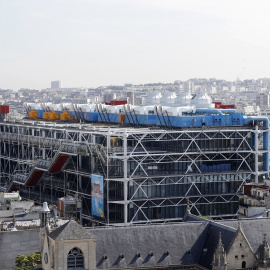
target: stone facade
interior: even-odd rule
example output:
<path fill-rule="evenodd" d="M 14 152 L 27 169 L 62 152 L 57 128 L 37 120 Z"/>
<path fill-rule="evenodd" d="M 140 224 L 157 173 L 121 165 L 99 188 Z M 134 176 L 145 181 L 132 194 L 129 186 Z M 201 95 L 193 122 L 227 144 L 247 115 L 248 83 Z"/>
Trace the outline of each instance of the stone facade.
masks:
<path fill-rule="evenodd" d="M 221 232 L 219 235 L 219 242 L 217 247 L 214 253 L 212 265 L 212 270 L 227 270 L 227 263 L 226 254 L 222 241 L 221 236 Z"/>
<path fill-rule="evenodd" d="M 247 269 L 261 270 L 266 269 L 270 270 L 270 248 L 268 243 L 266 234 L 264 235 L 264 239 L 262 243 L 259 247 L 257 257 L 255 256 L 255 252 L 252 248 L 243 231 L 241 227 L 239 221 L 239 226 L 228 248 L 227 253 L 225 250 L 220 237 L 219 242 L 215 250 L 212 263 L 212 270 L 224 270 Z"/>
<path fill-rule="evenodd" d="M 44 237 L 40 242 L 44 244 L 41 252 L 42 260 L 42 266 L 44 270 L 52 270 L 50 269 L 64 270 L 68 269 L 68 258 L 69 254 L 73 249 L 77 249 L 81 251 L 83 258 L 83 266 L 85 270 L 92 270 L 96 269 L 96 238 L 92 237 L 79 225 L 74 221 L 70 221 L 66 226 L 63 231 L 59 230 L 60 231 L 59 235 L 54 232 L 50 234 L 47 228 L 42 228 L 41 231 L 42 231 L 41 236 Z M 77 229 L 84 238 L 78 239 L 74 239 L 72 232 Z M 72 227 L 72 229 L 69 228 Z"/>
<path fill-rule="evenodd" d="M 242 230 L 240 226 L 239 227 L 231 244 L 227 253 L 227 270 L 231 270 L 245 268 L 256 268 L 257 259 L 256 258 L 254 252 L 251 247 Z"/>

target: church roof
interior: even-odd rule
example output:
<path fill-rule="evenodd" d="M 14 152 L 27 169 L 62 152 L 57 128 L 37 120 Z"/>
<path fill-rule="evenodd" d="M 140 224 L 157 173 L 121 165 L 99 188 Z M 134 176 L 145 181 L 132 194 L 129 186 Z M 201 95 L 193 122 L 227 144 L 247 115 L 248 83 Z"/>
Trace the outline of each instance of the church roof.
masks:
<path fill-rule="evenodd" d="M 186 214 L 183 221 L 186 222 L 191 222 L 195 221 L 204 222 L 206 219 L 199 216 L 194 215 L 190 213 L 186 213 Z"/>
<path fill-rule="evenodd" d="M 99 228 L 89 229 L 95 236 L 97 240 L 96 245 L 97 249 L 97 268 L 120 268 L 144 266 L 148 267 L 152 266 L 196 264 L 199 260 L 206 234 L 208 221 L 195 222 L 172 224 L 147 225 L 141 226 L 110 228 Z M 104 258 L 106 254 L 106 260 Z"/>
<path fill-rule="evenodd" d="M 70 221 L 61 226 L 53 231 L 49 234 L 49 237 L 55 240 L 74 240 L 91 239 L 95 238 L 93 234 L 88 230 L 85 229 L 81 226 L 75 221 L 74 220 L 70 220 Z"/>
<path fill-rule="evenodd" d="M 50 233 L 48 236 L 55 240 L 71 240 L 96 239 L 96 257 L 97 269 L 144 267 L 162 267 L 166 265 L 185 265 L 198 264 L 210 270 L 214 252 L 218 244 L 220 233 L 225 252 L 228 252 L 230 246 L 238 231 L 238 221 L 234 220 L 210 221 L 188 214 L 185 221 L 180 223 L 121 227 L 104 227 L 84 228 L 72 220 Z M 241 219 L 241 230 L 244 234 L 250 245 L 256 254 L 263 240 L 263 234 L 270 231 L 270 218 L 263 218 L 259 219 Z M 270 239 L 270 235 L 267 235 L 268 243 Z"/>
<path fill-rule="evenodd" d="M 209 222 L 207 233 L 203 247 L 199 262 L 199 264 L 210 269 L 213 257 L 214 252 L 217 246 L 218 246 L 219 238 L 219 233 L 221 233 L 221 238 L 225 251 L 227 251 L 230 244 L 235 234 L 236 230 L 236 229 L 214 222 Z"/>
<path fill-rule="evenodd" d="M 259 246 L 260 246 L 264 238 L 264 233 L 270 233 L 270 222 L 269 218 L 260 218 L 258 219 L 241 219 L 241 227 L 249 243 L 256 255 L 257 255 Z M 233 228 L 237 229 L 238 225 L 238 221 L 234 220 L 226 220 L 228 221 L 222 220 L 224 221 L 218 221 L 218 223 L 221 223 L 232 228 Z M 267 237 L 268 242 L 270 242 L 270 235 L 268 234 Z"/>

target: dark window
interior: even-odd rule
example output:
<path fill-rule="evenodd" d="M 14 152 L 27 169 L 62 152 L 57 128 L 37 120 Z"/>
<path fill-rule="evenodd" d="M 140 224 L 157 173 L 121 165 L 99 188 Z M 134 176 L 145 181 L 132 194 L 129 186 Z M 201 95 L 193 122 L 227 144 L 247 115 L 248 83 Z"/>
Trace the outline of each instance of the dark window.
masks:
<path fill-rule="evenodd" d="M 242 255 L 241 254 L 241 258 L 244 258 L 246 256 Z"/>
<path fill-rule="evenodd" d="M 246 262 L 244 260 L 242 263 L 242 268 L 246 268 Z"/>
<path fill-rule="evenodd" d="M 238 255 L 235 255 L 235 259 L 238 259 Z"/>
<path fill-rule="evenodd" d="M 74 248 L 69 252 L 67 260 L 68 270 L 83 269 L 84 269 L 84 259 L 83 254 L 80 249 L 76 248 Z"/>

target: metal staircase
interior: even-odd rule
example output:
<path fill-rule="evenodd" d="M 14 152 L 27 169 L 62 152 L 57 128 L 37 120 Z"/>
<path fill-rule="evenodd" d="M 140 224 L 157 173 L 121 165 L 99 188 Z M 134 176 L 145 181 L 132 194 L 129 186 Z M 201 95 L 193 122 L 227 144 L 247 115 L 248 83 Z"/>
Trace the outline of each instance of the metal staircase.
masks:
<path fill-rule="evenodd" d="M 11 182 L 6 192 L 10 192 L 18 190 L 20 185 L 25 185 L 23 186 L 29 187 L 36 186 L 46 171 L 51 174 L 60 172 L 67 162 L 70 156 L 79 154 L 87 154 L 87 146 L 80 144 L 62 143 L 52 159 L 48 160 L 39 159 L 35 163 L 33 167 L 27 175 L 17 174 L 13 175 Z"/>

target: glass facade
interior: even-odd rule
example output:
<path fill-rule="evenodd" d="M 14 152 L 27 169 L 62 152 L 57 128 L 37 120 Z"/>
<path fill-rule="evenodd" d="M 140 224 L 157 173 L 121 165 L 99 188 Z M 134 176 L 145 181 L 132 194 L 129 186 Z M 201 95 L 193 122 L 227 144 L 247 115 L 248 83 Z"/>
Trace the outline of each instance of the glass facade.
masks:
<path fill-rule="evenodd" d="M 238 199 L 237 195 L 242 185 L 253 180 L 258 169 L 259 179 L 268 171 L 267 165 L 264 161 L 269 152 L 264 141 L 267 130 L 259 126 L 261 137 L 257 134 L 254 127 L 241 127 L 197 128 L 182 130 L 165 130 L 145 128 L 96 127 L 92 129 L 86 126 L 82 129 L 67 127 L 32 125 L 28 124 L 14 125 L 7 123 L 1 125 L 0 143 L 1 149 L 0 159 L 1 163 L 2 186 L 7 188 L 20 176 L 24 176 L 25 182 L 21 180 L 16 182 L 22 196 L 41 202 L 46 201 L 56 204 L 58 198 L 68 194 L 79 197 L 82 202 L 81 214 L 83 218 L 104 223 L 139 223 L 169 220 L 181 220 L 185 214 L 188 200 L 190 204 L 191 212 L 197 215 L 210 216 L 214 218 L 233 217 L 237 216 L 238 210 Z M 56 155 L 65 152 L 59 150 L 63 143 L 74 145 L 84 146 L 83 150 L 78 150 L 64 154 L 69 155 L 67 163 L 56 173 L 51 173 L 46 168 L 42 177 L 33 185 L 28 187 L 25 183 L 34 169 L 38 170 L 36 160 L 45 160 L 49 163 L 55 160 Z M 98 218 L 91 216 L 91 174 L 101 175 L 104 179 L 104 218 Z"/>

